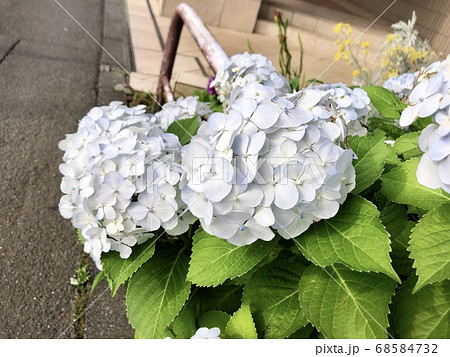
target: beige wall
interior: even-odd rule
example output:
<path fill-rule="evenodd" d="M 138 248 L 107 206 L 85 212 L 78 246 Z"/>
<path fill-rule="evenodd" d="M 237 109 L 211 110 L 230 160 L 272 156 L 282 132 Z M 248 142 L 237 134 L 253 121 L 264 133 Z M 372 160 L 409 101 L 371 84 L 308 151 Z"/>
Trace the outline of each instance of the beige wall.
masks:
<path fill-rule="evenodd" d="M 166 17 L 171 17 L 177 5 L 181 2 L 187 3 L 193 7 L 201 19 L 208 25 L 244 32 L 252 33 L 255 26 L 259 10 L 261 4 L 261 0 L 185 0 L 181 1 L 177 0 L 159 0 L 159 14 Z"/>

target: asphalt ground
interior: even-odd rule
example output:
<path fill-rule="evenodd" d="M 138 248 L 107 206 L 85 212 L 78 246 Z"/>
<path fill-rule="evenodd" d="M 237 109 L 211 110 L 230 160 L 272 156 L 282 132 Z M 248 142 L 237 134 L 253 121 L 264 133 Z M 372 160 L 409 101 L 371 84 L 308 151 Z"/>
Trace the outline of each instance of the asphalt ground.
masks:
<path fill-rule="evenodd" d="M 1 0 L 0 5 L 0 262 L 0 338 L 57 338 L 67 329 L 62 338 L 70 338 L 72 333 L 72 312 L 76 288 L 68 283 L 78 265 L 82 248 L 77 241 L 75 231 L 70 222 L 60 216 L 58 209 L 61 176 L 58 170 L 62 155 L 57 145 L 64 135 L 76 131 L 78 121 L 91 107 L 122 99 L 121 94 L 113 90 L 115 84 L 123 81 L 123 73 L 117 70 L 118 66 L 54 0 Z M 126 68 L 130 68 L 123 0 L 58 0 L 63 7 Z M 126 318 L 123 290 L 112 300 L 104 282 L 87 301 L 85 338 L 122 338 L 133 337 L 133 332 Z M 106 72 L 99 68 L 110 68 Z"/>

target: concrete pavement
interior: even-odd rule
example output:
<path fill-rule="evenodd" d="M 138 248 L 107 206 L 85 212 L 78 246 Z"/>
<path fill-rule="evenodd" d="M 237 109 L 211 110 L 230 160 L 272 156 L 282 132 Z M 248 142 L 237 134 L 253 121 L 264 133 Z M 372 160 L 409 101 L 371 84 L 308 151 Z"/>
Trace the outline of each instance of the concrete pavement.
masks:
<path fill-rule="evenodd" d="M 112 91 L 113 85 L 123 80 L 123 76 L 114 72 L 99 72 L 101 63 L 111 64 L 98 45 L 52 0 L 1 0 L 0 6 L 0 147 L 0 338 L 56 338 L 70 325 L 75 288 L 69 284 L 69 278 L 75 273 L 81 250 L 70 222 L 63 219 L 58 212 L 60 175 L 58 169 L 62 154 L 57 145 L 64 135 L 75 131 L 79 119 L 93 106 L 122 98 L 120 94 Z M 125 38 L 122 0 L 60 0 L 61 4 L 96 38 L 129 68 Z M 127 322 L 122 293 L 112 302 L 108 291 L 87 312 L 85 337 L 95 338 L 108 337 L 112 338 L 132 337 L 133 333 Z M 71 329 L 62 337 L 70 337 Z"/>

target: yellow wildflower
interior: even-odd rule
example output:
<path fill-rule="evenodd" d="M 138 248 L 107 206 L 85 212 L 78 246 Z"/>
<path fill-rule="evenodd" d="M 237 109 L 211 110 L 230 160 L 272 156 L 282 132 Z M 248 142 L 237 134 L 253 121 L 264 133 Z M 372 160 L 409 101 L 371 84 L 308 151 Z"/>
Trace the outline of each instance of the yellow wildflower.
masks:
<path fill-rule="evenodd" d="M 361 47 L 364 49 L 369 47 L 370 43 L 369 41 L 364 41 L 361 43 Z"/>
<path fill-rule="evenodd" d="M 341 33 L 343 25 L 345 24 L 341 22 L 339 23 L 337 23 L 334 28 L 334 33 L 338 34 Z"/>
<path fill-rule="evenodd" d="M 352 76 L 354 77 L 358 77 L 360 75 L 360 71 L 357 69 L 356 69 L 352 72 Z"/>
<path fill-rule="evenodd" d="M 348 36 L 352 34 L 353 30 L 350 24 L 346 23 L 344 23 L 343 26 L 342 31 L 344 34 L 344 35 Z"/>
<path fill-rule="evenodd" d="M 389 34 L 386 39 L 386 44 L 390 44 L 394 39 L 395 38 L 395 34 Z"/>

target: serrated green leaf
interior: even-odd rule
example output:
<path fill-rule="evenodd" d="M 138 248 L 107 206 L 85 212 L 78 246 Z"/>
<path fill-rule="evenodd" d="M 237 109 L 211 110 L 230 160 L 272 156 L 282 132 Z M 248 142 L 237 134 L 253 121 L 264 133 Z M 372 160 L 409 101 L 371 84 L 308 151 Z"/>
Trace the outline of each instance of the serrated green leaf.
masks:
<path fill-rule="evenodd" d="M 416 273 L 418 277 L 418 281 L 413 291 L 413 294 L 427 284 L 441 281 L 445 279 L 450 279 L 450 203 L 439 207 L 425 214 L 412 231 L 409 250 L 411 252 L 410 256 L 414 261 L 413 267 L 416 268 Z"/>
<path fill-rule="evenodd" d="M 406 105 L 400 101 L 400 100 L 395 94 L 388 90 L 382 87 L 378 86 L 368 86 L 361 88 L 366 91 L 371 101 L 374 106 L 382 116 L 388 118 L 399 119 L 401 111 L 406 108 Z"/>
<path fill-rule="evenodd" d="M 188 298 L 190 290 L 190 283 L 186 281 L 186 276 L 188 269 L 188 258 L 182 251 L 178 251 L 174 249 L 167 249 L 157 253 L 154 257 L 142 266 L 131 278 L 127 287 L 126 301 L 128 316 L 132 325 L 143 338 L 163 338 L 167 327 L 174 319 L 178 314 Z"/>
<path fill-rule="evenodd" d="M 168 127 L 167 132 L 174 134 L 179 138 L 181 145 L 185 145 L 189 143 L 192 137 L 196 134 L 199 127 L 199 120 L 196 116 L 195 118 L 183 119 L 175 121 Z"/>
<path fill-rule="evenodd" d="M 382 184 L 382 193 L 390 200 L 397 203 L 408 204 L 424 209 L 429 210 L 446 203 L 450 203 L 450 195 L 441 189 L 431 189 L 420 184 L 417 180 L 416 173 L 420 158 L 414 158 L 402 163 L 397 167 L 393 169 L 388 173 L 381 176 Z"/>
<path fill-rule="evenodd" d="M 393 301 L 393 315 L 395 327 L 400 338 L 419 339 L 431 338 L 429 339 L 450 338 L 450 281 L 446 280 L 441 282 L 430 284 L 425 286 L 416 293 L 412 292 L 417 281 L 417 277 L 411 277 L 401 286 Z"/>
<path fill-rule="evenodd" d="M 301 275 L 306 268 L 304 265 L 297 261 L 278 260 L 263 267 L 253 274 L 252 278 L 244 288 L 243 299 L 243 303 L 250 305 L 257 329 L 261 334 L 261 338 L 285 338 L 301 327 L 306 325 L 307 321 L 298 303 L 299 283 Z"/>
<path fill-rule="evenodd" d="M 387 334 L 389 306 L 391 298 L 395 291 L 396 283 L 384 275 L 371 273 L 358 273 L 340 265 L 338 265 L 324 269 L 311 264 L 302 275 L 300 283 L 300 303 L 307 318 L 326 338 L 386 338 Z"/>
<path fill-rule="evenodd" d="M 418 139 L 420 135 L 420 132 L 411 132 L 403 135 L 396 140 L 393 149 L 397 155 L 402 155 L 405 160 L 408 160 L 413 157 L 422 156 L 423 152 L 419 149 L 418 144 Z"/>
<path fill-rule="evenodd" d="M 335 263 L 341 263 L 352 269 L 359 271 L 366 271 L 381 272 L 396 280 L 400 281 L 392 267 L 389 255 L 390 249 L 388 234 L 379 220 L 379 213 L 376 207 L 370 202 L 358 196 L 350 195 L 335 217 L 315 223 L 304 233 L 295 239 L 305 257 L 315 264 L 322 266 L 329 266 Z"/>
<path fill-rule="evenodd" d="M 279 246 L 276 246 L 254 267 L 248 272 L 241 276 L 230 280 L 228 283 L 234 285 L 241 285 L 245 284 L 251 279 L 252 275 L 262 267 L 276 259 L 280 253 L 283 248 Z"/>
<path fill-rule="evenodd" d="M 197 329 L 195 322 L 197 316 L 199 312 L 200 302 L 198 298 L 197 290 L 194 290 L 183 308 L 170 325 L 169 329 L 176 339 L 189 339 L 196 333 Z"/>
<path fill-rule="evenodd" d="M 208 311 L 202 314 L 198 319 L 197 325 L 198 323 L 199 328 L 204 327 L 211 328 L 218 327 L 221 332 L 220 337 L 225 339 L 225 333 L 226 327 L 231 317 L 230 315 L 225 312 L 216 310 L 214 311 Z"/>
<path fill-rule="evenodd" d="M 412 205 L 407 205 L 407 212 L 408 214 L 417 216 L 419 219 L 423 217 L 428 211 L 428 210 L 423 209 L 416 207 Z"/>
<path fill-rule="evenodd" d="M 168 330 L 165 330 L 162 338 L 168 338 L 172 339 L 176 337 Z M 136 331 L 135 330 L 134 339 L 149 339 L 146 337 L 144 337 L 141 335 Z"/>
<path fill-rule="evenodd" d="M 412 265 L 413 261 L 409 258 L 408 243 L 411 230 L 415 225 L 415 222 L 409 221 L 407 217 L 407 213 L 404 206 L 388 201 L 380 214 L 380 218 L 387 231 L 388 231 L 391 237 L 391 241 L 392 253 L 391 251 L 392 263 L 394 269 L 400 276 L 410 276 L 412 272 Z"/>
<path fill-rule="evenodd" d="M 243 305 L 230 319 L 226 327 L 225 334 L 226 339 L 257 339 L 257 332 L 252 316 L 250 309 L 248 305 Z"/>
<path fill-rule="evenodd" d="M 391 151 L 389 147 L 384 142 L 385 138 L 384 135 L 377 135 L 375 136 L 366 136 L 362 137 L 356 136 L 349 138 L 350 147 L 354 151 L 358 158 L 354 164 L 356 175 L 356 188 L 351 192 L 358 194 L 371 185 L 380 177 L 383 171 L 386 158 L 390 155 Z"/>
<path fill-rule="evenodd" d="M 267 255 L 273 249 L 277 242 L 276 237 L 268 242 L 259 240 L 249 245 L 243 246 L 236 246 L 223 239 L 215 237 L 199 229 L 194 236 L 191 259 L 189 263 L 189 268 L 188 279 L 193 283 L 199 286 L 216 286 L 223 283 L 225 280 L 234 278 L 242 275 L 249 271 Z"/>
<path fill-rule="evenodd" d="M 99 272 L 94 279 L 90 290 L 90 294 L 91 296 L 96 286 L 105 278 L 105 274 L 103 270 Z"/>
<path fill-rule="evenodd" d="M 242 286 L 226 286 L 222 285 L 214 288 L 203 288 L 199 289 L 199 294 L 201 302 L 201 311 L 205 312 L 212 310 L 219 310 L 232 314 L 239 309 L 241 305 L 242 291 Z"/>
<path fill-rule="evenodd" d="M 107 253 L 103 253 L 101 257 L 102 268 L 107 278 L 110 289 L 113 297 L 115 295 L 121 284 L 128 280 L 141 266 L 153 256 L 155 249 L 155 237 L 142 244 L 134 246 L 132 254 L 126 259 L 121 258 L 118 252 L 112 251 Z"/>

